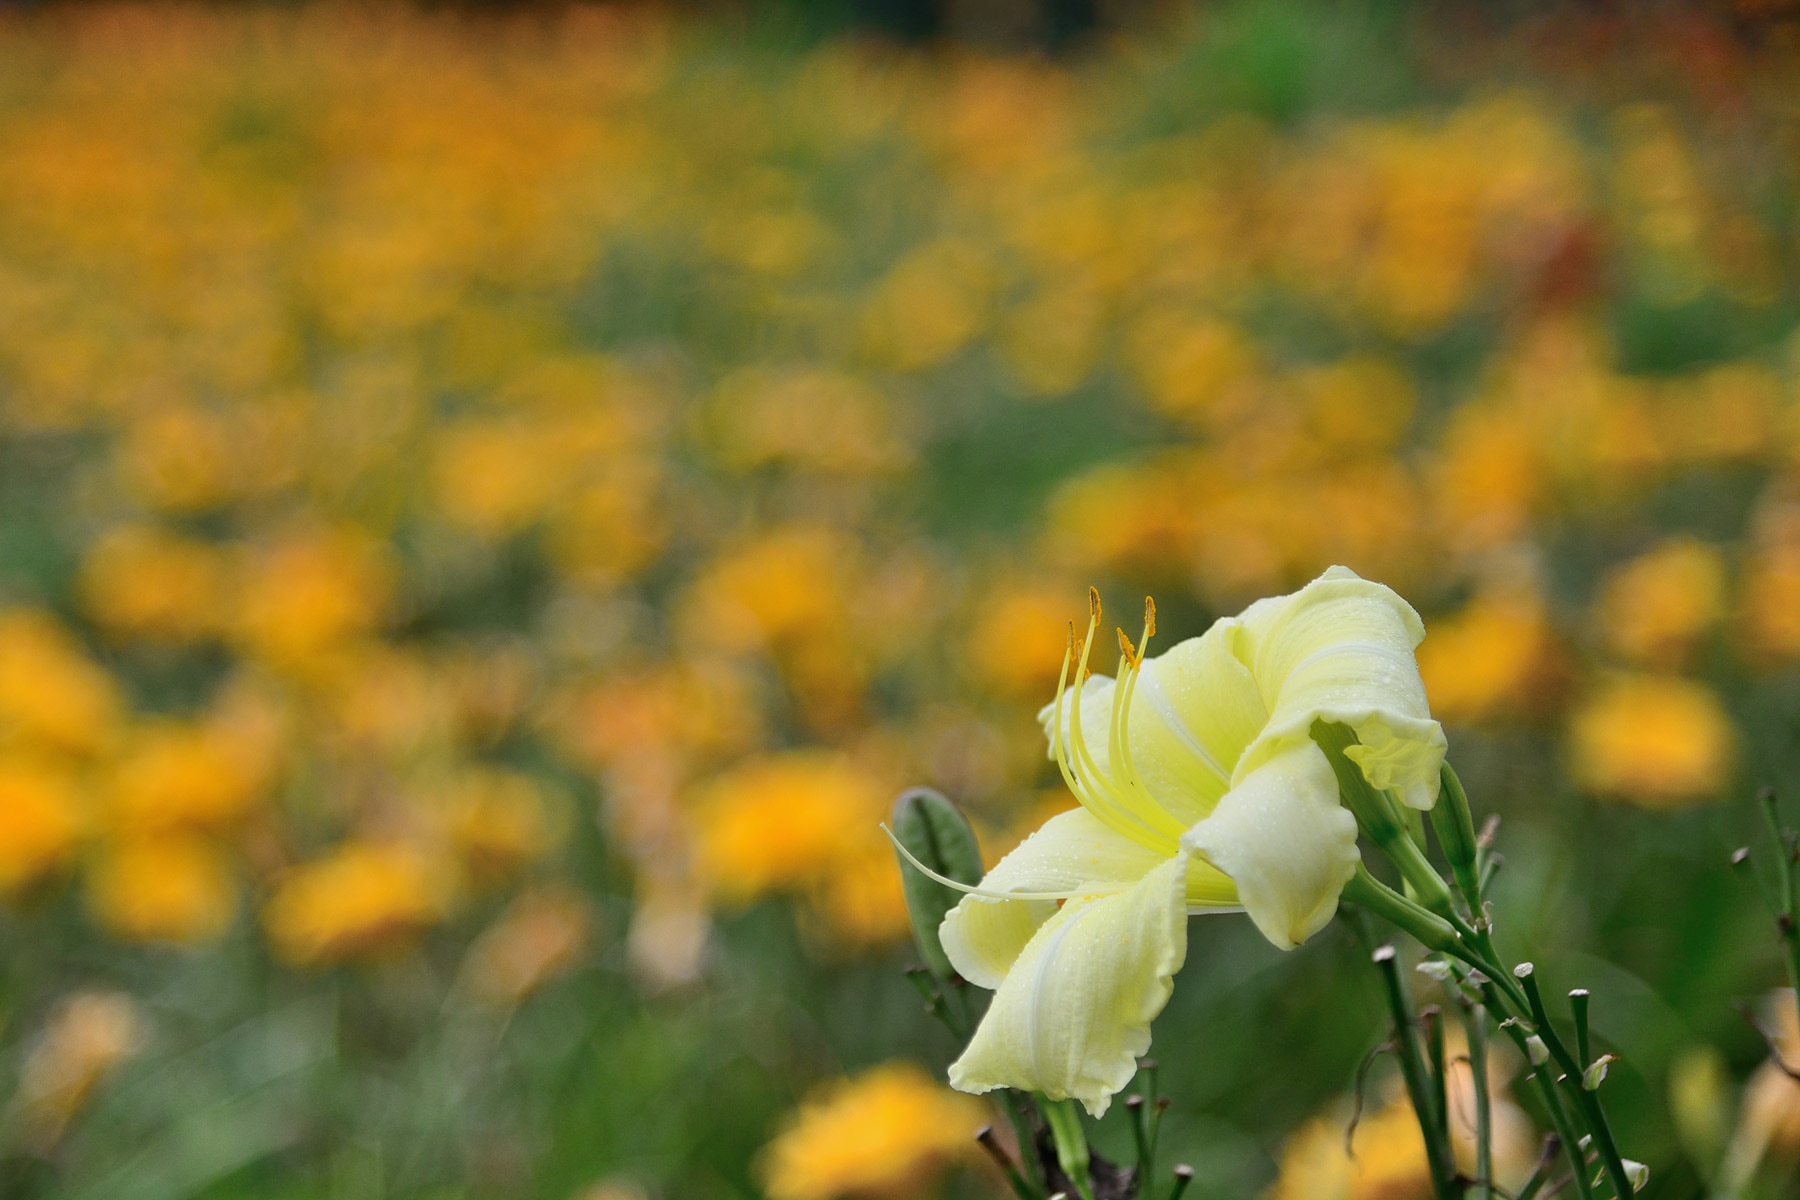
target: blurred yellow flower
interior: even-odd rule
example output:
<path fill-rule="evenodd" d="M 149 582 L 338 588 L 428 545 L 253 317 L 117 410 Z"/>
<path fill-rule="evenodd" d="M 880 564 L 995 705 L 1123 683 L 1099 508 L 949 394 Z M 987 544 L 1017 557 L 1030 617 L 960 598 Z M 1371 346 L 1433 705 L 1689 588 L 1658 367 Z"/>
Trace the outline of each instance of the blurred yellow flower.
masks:
<path fill-rule="evenodd" d="M 1595 615 L 1609 649 L 1628 662 L 1666 669 L 1680 666 L 1690 656 L 1697 640 L 1722 617 L 1725 606 L 1725 563 L 1717 547 L 1689 538 L 1677 537 L 1665 541 L 1647 553 L 1612 570 L 1602 583 Z"/>
<path fill-rule="evenodd" d="M 1706 369 L 1693 377 L 1672 382 L 1656 411 L 1659 439 L 1678 461 L 1708 464 L 1754 460 L 1771 450 L 1781 414 L 1787 405 L 1785 384 L 1774 372 L 1756 363 L 1734 363 Z"/>
<path fill-rule="evenodd" d="M 1254 342 L 1237 327 L 1213 318 L 1184 319 L 1170 312 L 1153 314 L 1131 332 L 1128 360 L 1151 408 L 1196 429 L 1207 430 L 1253 411 L 1265 384 L 1259 352 Z"/>
<path fill-rule="evenodd" d="M 217 416 L 193 405 L 173 405 L 144 413 L 130 424 L 120 448 L 120 473 L 146 505 L 164 512 L 189 512 L 214 507 L 229 497 L 235 465 L 229 432 Z"/>
<path fill-rule="evenodd" d="M 995 268 L 987 249 L 978 243 L 945 238 L 919 247 L 895 264 L 869 295 L 863 317 L 863 341 L 877 362 L 905 371 L 915 371 L 937 366 L 952 357 L 982 330 L 990 318 L 991 295 L 996 286 Z"/>
<path fill-rule="evenodd" d="M 1704 685 L 1680 678 L 1661 676 L 1628 676 L 1604 682 L 1570 717 L 1570 769 L 1578 785 L 1591 792 L 1624 799 L 1652 808 L 1673 807 L 1717 798 L 1729 781 L 1734 762 L 1737 734 L 1718 696 Z"/>
<path fill-rule="evenodd" d="M 0 613 L 0 742 L 9 737 L 48 748 L 79 753 L 94 753 L 110 740 L 119 717 L 120 701 L 114 680 L 85 656 L 74 638 L 48 613 L 30 609 L 13 609 Z"/>
<path fill-rule="evenodd" d="M 1359 1121 L 1350 1154 L 1346 1152 L 1347 1112 L 1315 1117 L 1290 1136 L 1283 1151 L 1278 1179 L 1263 1195 L 1264 1200 L 1423 1200 L 1435 1195 L 1418 1122 L 1407 1096 L 1398 1093 Z M 1507 1051 L 1495 1046 L 1489 1052 L 1488 1071 L 1492 1164 L 1496 1184 L 1516 1189 L 1531 1172 L 1539 1147 L 1530 1117 L 1511 1099 L 1507 1086 L 1514 1065 Z M 1476 1119 L 1474 1082 L 1460 1030 L 1451 1028 L 1447 1053 L 1449 1073 L 1446 1083 L 1451 1148 L 1460 1171 L 1473 1179 L 1476 1159 Z"/>
<path fill-rule="evenodd" d="M 174 642 L 189 642 L 221 632 L 229 579 L 225 556 L 215 547 L 150 526 L 132 524 L 109 529 L 94 544 L 83 561 L 77 586 L 84 611 L 100 626 L 115 636 Z"/>
<path fill-rule="evenodd" d="M 275 954 L 291 965 L 306 967 L 353 959 L 380 957 L 402 948 L 443 916 L 448 896 L 440 872 L 417 850 L 407 846 L 352 840 L 321 859 L 293 869 L 279 884 L 262 917 Z"/>
<path fill-rule="evenodd" d="M 254 766 L 233 740 L 204 725 L 164 721 L 147 724 L 132 733 L 124 751 L 110 768 L 110 818 L 118 829 L 140 834 L 180 827 L 214 829 L 239 821 L 251 809 L 261 783 Z"/>
<path fill-rule="evenodd" d="M 683 616 L 697 641 L 733 650 L 775 647 L 809 636 L 828 636 L 845 611 L 846 572 L 855 550 L 827 528 L 802 526 L 773 530 L 712 560 L 693 584 Z"/>
<path fill-rule="evenodd" d="M 12 898 L 70 860 L 78 848 L 88 824 L 83 798 L 74 777 L 63 768 L 15 755 L 0 758 L 0 898 Z"/>
<path fill-rule="evenodd" d="M 442 803 L 451 844 L 469 877 L 479 887 L 492 887 L 509 880 L 553 848 L 559 831 L 542 788 L 534 778 L 523 773 L 475 767 L 462 771 L 446 785 Z"/>
<path fill-rule="evenodd" d="M 1742 587 L 1741 616 L 1744 637 L 1752 664 L 1762 666 L 1800 659 L 1800 540 L 1774 542 L 1754 553 L 1745 565 Z"/>
<path fill-rule="evenodd" d="M 1027 582 L 1000 586 L 980 601 L 974 626 L 969 634 L 965 658 L 979 679 L 1007 697 L 1039 697 L 1053 687 L 1066 642 L 1070 613 L 1068 588 L 1047 583 Z"/>
<path fill-rule="evenodd" d="M 532 992 L 574 964 L 590 948 L 596 934 L 594 913 L 583 895 L 571 889 L 550 887 L 527 892 L 516 899 L 499 919 L 471 947 L 462 972 L 474 996 L 485 1003 L 506 1008 L 517 1004 Z"/>
<path fill-rule="evenodd" d="M 558 469 L 561 446 L 555 428 L 520 417 L 469 419 L 445 425 L 437 434 L 432 465 L 436 508 L 453 524 L 488 538 L 506 537 L 541 517 L 567 483 L 566 472 Z"/>
<path fill-rule="evenodd" d="M 1523 534 L 1542 501 L 1545 484 L 1541 448 L 1530 426 L 1514 415 L 1477 402 L 1460 408 L 1450 416 L 1437 458 L 1435 492 L 1432 508 L 1455 543 L 1469 543 L 1479 547 L 1501 545 Z"/>
<path fill-rule="evenodd" d="M 818 886 L 809 893 L 806 914 L 811 923 L 822 926 L 836 945 L 875 946 L 891 943 L 905 936 L 910 927 L 904 891 L 889 847 L 872 842 L 860 854 L 850 855 L 835 864 Z"/>
<path fill-rule="evenodd" d="M 106 1074 L 139 1052 L 146 1037 L 145 1022 L 134 1000 L 120 992 L 79 992 L 64 999 L 51 1014 L 42 1033 L 22 1065 L 15 1100 L 27 1143 L 41 1155 L 53 1147 Z"/>
<path fill-rule="evenodd" d="M 237 635 L 248 652 L 276 667 L 301 670 L 344 642 L 373 630 L 384 619 L 394 584 L 385 548 L 364 534 L 347 528 L 293 532 L 252 550 L 243 573 L 237 611 Z"/>
<path fill-rule="evenodd" d="M 1477 724 L 1505 717 L 1527 715 L 1544 710 L 1555 698 L 1555 648 L 1537 597 L 1527 594 L 1502 593 L 1479 596 L 1460 612 L 1433 622 L 1430 637 L 1419 647 L 1418 662 L 1434 714 L 1447 722 Z"/>
<path fill-rule="evenodd" d="M 724 378 L 716 387 L 709 406 L 711 432 L 719 459 L 731 469 L 744 470 L 771 465 L 785 465 L 830 474 L 861 476 L 887 474 L 910 464 L 911 444 L 899 426 L 895 410 L 868 380 L 846 372 L 811 366 L 762 366 L 742 369 Z"/>
<path fill-rule="evenodd" d="M 894 1062 L 838 1082 L 801 1106 L 764 1152 L 762 1171 L 769 1200 L 834 1200 L 838 1197 L 916 1197 L 924 1193 L 933 1174 L 948 1162 L 968 1156 L 974 1145 L 973 1134 L 984 1121 L 982 1106 L 943 1087 L 911 1063 Z"/>
<path fill-rule="evenodd" d="M 1388 1105 L 1362 1119 L 1356 1130 L 1353 1159 L 1345 1151 L 1344 1119 L 1329 1117 L 1314 1118 L 1289 1137 L 1283 1151 L 1278 1179 L 1263 1196 L 1263 1200 L 1426 1200 L 1434 1194 L 1423 1140 L 1410 1104 Z"/>
<path fill-rule="evenodd" d="M 237 886 L 225 855 L 207 839 L 191 833 L 166 833 L 144 838 L 135 837 L 106 847 L 89 869 L 87 888 L 89 905 L 97 920 L 112 933 L 127 940 L 199 943 L 214 939 L 228 929 L 237 908 Z"/>
<path fill-rule="evenodd" d="M 653 459 L 620 457 L 579 485 L 549 513 L 545 547 L 559 572 L 576 581 L 593 586 L 613 585 L 632 577 L 656 561 L 670 533 L 662 467 Z"/>
<path fill-rule="evenodd" d="M 721 896 L 734 901 L 750 900 L 769 892 L 814 884 L 825 878 L 838 863 L 879 842 L 877 827 L 890 797 L 889 790 L 844 758 L 820 751 L 795 751 L 754 759 L 700 786 L 691 800 L 700 874 Z"/>
<path fill-rule="evenodd" d="M 1394 360 L 1370 355 L 1358 355 L 1299 373 L 1292 382 L 1304 402 L 1309 430 L 1333 455 L 1373 453 L 1386 450 L 1405 440 L 1417 400 L 1412 379 Z"/>
<path fill-rule="evenodd" d="M 1770 1060 L 1757 1066 L 1742 1094 L 1737 1120 L 1718 1167 L 1718 1182 L 1724 1195 L 1743 1195 L 1765 1164 L 1781 1164 L 1790 1169 L 1800 1151 L 1800 1084 Z M 1762 1005 L 1765 1026 L 1774 1032 L 1778 1052 L 1786 1063 L 1793 1063 L 1800 1054 L 1800 1024 L 1797 1024 L 1793 991 L 1783 988 L 1770 993 Z"/>
<path fill-rule="evenodd" d="M 1083 383 L 1093 373 L 1106 342 L 1110 314 L 1105 298 L 1094 289 L 1073 281 L 1058 281 L 1040 288 L 1034 296 L 1012 308 L 998 331 L 998 345 L 1010 376 L 1028 397 L 1054 397 L 1067 394 Z"/>

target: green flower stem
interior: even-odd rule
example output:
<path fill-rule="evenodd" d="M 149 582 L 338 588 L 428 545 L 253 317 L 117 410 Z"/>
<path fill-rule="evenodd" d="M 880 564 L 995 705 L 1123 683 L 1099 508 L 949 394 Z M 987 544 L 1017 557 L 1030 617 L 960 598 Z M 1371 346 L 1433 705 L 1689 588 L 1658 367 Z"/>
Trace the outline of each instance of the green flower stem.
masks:
<path fill-rule="evenodd" d="M 1126 1100 L 1128 1122 L 1131 1127 L 1136 1153 L 1136 1178 L 1139 1184 L 1139 1194 L 1142 1200 L 1154 1200 L 1155 1182 L 1153 1177 L 1152 1156 L 1148 1142 L 1144 1101 L 1142 1095 L 1133 1095 Z"/>
<path fill-rule="evenodd" d="M 1311 729 L 1311 736 L 1325 753 L 1338 781 L 1341 798 L 1357 819 L 1361 831 L 1393 864 L 1427 909 L 1447 917 L 1454 911 L 1445 881 L 1430 864 L 1410 830 L 1408 819 L 1402 816 L 1390 794 L 1372 788 L 1357 765 L 1349 759 L 1345 750 L 1357 744 L 1356 736 L 1346 725 L 1316 720 Z"/>
<path fill-rule="evenodd" d="M 1554 1064 L 1547 1060 L 1541 1064 L 1532 1064 L 1531 1076 L 1539 1091 L 1540 1098 L 1567 1155 L 1572 1169 L 1572 1184 L 1579 1200 L 1592 1200 L 1593 1186 L 1588 1177 L 1584 1153 L 1581 1147 L 1581 1135 L 1565 1103 L 1556 1081 Z M 1526 1063 L 1532 1063 L 1531 1050 L 1518 1024 L 1507 1020 L 1509 1016 L 1495 989 L 1490 986 L 1482 989 L 1486 1006 L 1512 1040 Z"/>
<path fill-rule="evenodd" d="M 1017 1200 L 1041 1200 L 1041 1192 L 1028 1181 L 995 1136 L 991 1125 L 982 1127 L 975 1137 L 977 1141 L 1005 1176 Z"/>
<path fill-rule="evenodd" d="M 1472 1087 L 1474 1093 L 1476 1148 L 1476 1170 L 1480 1200 L 1494 1200 L 1491 1140 L 1491 1099 L 1488 1091 L 1487 1068 L 1488 1038 L 1486 1024 L 1486 1011 L 1478 1005 L 1466 1005 L 1465 1014 Z"/>
<path fill-rule="evenodd" d="M 1528 996 L 1513 975 L 1468 941 L 1447 921 L 1377 881 L 1361 866 L 1344 891 L 1345 898 L 1391 921 L 1426 946 L 1482 972 L 1484 1003 L 1530 1061 L 1530 1053 L 1524 1035 L 1509 1017 L 1541 1025 L 1542 1021 L 1534 1015 Z M 1603 1135 L 1595 1125 L 1596 1114 L 1603 1123 L 1596 1097 L 1579 1089 L 1580 1071 L 1548 1062 L 1534 1066 L 1533 1074 L 1543 1096 L 1544 1105 L 1575 1166 L 1575 1189 L 1580 1200 L 1589 1200 L 1593 1192 L 1582 1161 L 1581 1135 L 1564 1101 L 1556 1076 L 1559 1066 L 1572 1080 L 1583 1119 L 1598 1146 L 1611 1142 L 1610 1129 Z M 1620 1197 L 1630 1196 L 1629 1187 Z"/>
<path fill-rule="evenodd" d="M 1467 952 L 1456 929 L 1444 918 L 1430 911 L 1377 880 L 1359 862 L 1355 873 L 1342 892 L 1344 898 L 1387 920 L 1429 949 L 1462 959 Z"/>
<path fill-rule="evenodd" d="M 1438 1097 L 1420 1045 L 1416 1021 L 1401 977 L 1397 951 L 1390 943 L 1375 950 L 1373 960 L 1381 973 L 1394 1030 L 1394 1041 L 1408 1094 L 1421 1128 L 1435 1195 L 1441 1200 L 1459 1200 L 1454 1162 L 1438 1108 Z"/>
<path fill-rule="evenodd" d="M 1778 797 L 1772 787 L 1759 790 L 1758 798 L 1777 856 L 1777 901 L 1772 904 L 1776 911 L 1776 925 L 1785 953 L 1785 963 L 1798 1010 L 1800 1010 L 1800 912 L 1796 908 L 1796 891 L 1797 849 L 1793 834 L 1781 826 Z"/>
<path fill-rule="evenodd" d="M 1074 1100 L 1052 1101 L 1046 1098 L 1041 1106 L 1050 1128 L 1057 1152 L 1059 1166 L 1071 1182 L 1082 1200 L 1094 1200 L 1089 1174 L 1090 1160 L 1088 1145 Z"/>
<path fill-rule="evenodd" d="M 1441 1009 L 1430 1007 L 1420 1013 L 1425 1029 L 1430 1075 L 1434 1083 L 1435 1114 L 1439 1136 L 1449 1145 L 1449 1117 L 1448 1078 L 1443 1015 Z"/>
<path fill-rule="evenodd" d="M 1626 1200 L 1633 1195 L 1633 1189 L 1605 1114 L 1595 1094 L 1581 1085 L 1586 1064 L 1578 1064 L 1569 1052 L 1551 1023 L 1530 964 L 1522 964 L 1515 973 L 1522 983 L 1530 1005 L 1534 1023 L 1552 1058 L 1571 1082 L 1575 1099 L 1592 1134 L 1610 1182 L 1619 1200 Z"/>
<path fill-rule="evenodd" d="M 1032 1187 L 1034 1193 L 1040 1195 L 1044 1193 L 1043 1182 L 1034 1150 L 1036 1142 L 1035 1134 L 1021 1097 L 1008 1089 L 1001 1089 L 998 1094 L 998 1101 L 1005 1112 L 1013 1129 L 1019 1150 L 1020 1166 L 1025 1179 Z"/>

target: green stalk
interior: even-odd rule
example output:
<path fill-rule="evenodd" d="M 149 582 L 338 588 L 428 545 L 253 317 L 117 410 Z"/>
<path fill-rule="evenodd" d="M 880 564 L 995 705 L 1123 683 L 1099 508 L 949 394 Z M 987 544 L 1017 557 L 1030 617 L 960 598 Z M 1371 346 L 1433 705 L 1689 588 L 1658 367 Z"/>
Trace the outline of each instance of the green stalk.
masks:
<path fill-rule="evenodd" d="M 1014 1130 L 1024 1176 L 1036 1193 L 1041 1194 L 1044 1190 L 1035 1152 L 1035 1133 L 1019 1096 L 1009 1089 L 1001 1089 L 998 1094 L 999 1102 L 1005 1111 Z"/>
<path fill-rule="evenodd" d="M 1057 1153 L 1059 1166 L 1071 1182 L 1082 1200 L 1094 1200 L 1089 1174 L 1090 1160 L 1088 1144 L 1073 1100 L 1052 1101 L 1045 1098 L 1042 1108 L 1052 1134 Z"/>
<path fill-rule="evenodd" d="M 991 1125 L 984 1125 L 976 1134 L 977 1142 L 1004 1174 L 1017 1200 L 1039 1200 L 1039 1193 L 1025 1178 L 995 1136 Z"/>
<path fill-rule="evenodd" d="M 1424 908 L 1376 879 L 1359 862 L 1354 876 L 1343 889 L 1343 898 L 1387 920 L 1431 950 L 1461 958 L 1467 955 L 1456 930 L 1446 919 Z"/>
<path fill-rule="evenodd" d="M 1800 1009 L 1800 914 L 1796 910 L 1796 847 L 1793 837 L 1780 825 L 1777 795 L 1773 788 L 1765 787 L 1759 791 L 1758 798 L 1779 859 L 1777 876 L 1779 902 L 1775 905 L 1777 930 L 1785 951 L 1785 964 L 1798 1009 Z"/>
<path fill-rule="evenodd" d="M 1531 1075 L 1572 1168 L 1572 1183 L 1579 1200 L 1592 1200 L 1593 1186 L 1588 1177 L 1585 1156 L 1580 1144 L 1581 1136 L 1565 1104 L 1555 1078 L 1554 1067 L 1548 1060 L 1541 1064 L 1532 1063 L 1531 1051 L 1518 1025 L 1507 1020 L 1509 1016 L 1494 990 L 1483 989 L 1486 1006 L 1509 1036 L 1526 1062 L 1531 1065 Z"/>
<path fill-rule="evenodd" d="M 1354 732 L 1340 723 L 1315 721 L 1310 731 L 1313 739 L 1324 751 L 1338 780 L 1341 799 L 1355 816 L 1364 835 L 1394 864 L 1406 882 L 1417 892 L 1420 902 L 1432 912 L 1448 916 L 1454 909 L 1443 878 L 1431 866 L 1409 830 L 1407 820 L 1399 814 L 1391 796 L 1370 786 L 1359 767 L 1345 755 L 1348 747 L 1358 744 Z"/>
<path fill-rule="evenodd" d="M 1448 1081 L 1442 1010 L 1434 1006 L 1421 1011 L 1421 1017 L 1425 1026 L 1430 1074 L 1435 1084 L 1435 1115 L 1439 1134 L 1446 1146 L 1450 1146 Z"/>
<path fill-rule="evenodd" d="M 1491 1106 L 1487 1078 L 1487 1058 L 1488 1040 L 1485 1009 L 1470 1004 L 1465 1012 L 1472 1087 L 1474 1092 L 1476 1149 L 1476 1169 L 1480 1200 L 1493 1200 L 1494 1195 L 1492 1163 Z"/>
<path fill-rule="evenodd" d="M 1155 1184 L 1147 1130 L 1144 1098 L 1140 1095 L 1132 1095 L 1125 1102 L 1128 1123 L 1131 1127 L 1136 1153 L 1135 1177 L 1138 1183 L 1138 1195 L 1141 1200 L 1154 1200 Z"/>
<path fill-rule="evenodd" d="M 1552 1057 L 1571 1082 L 1576 1102 L 1593 1136 L 1608 1177 L 1619 1200 L 1630 1200 L 1633 1190 L 1607 1119 L 1594 1093 L 1582 1086 L 1584 1067 L 1576 1063 L 1551 1024 L 1530 964 L 1522 964 L 1514 972 L 1523 985 L 1531 1007 L 1534 1023 Z"/>
<path fill-rule="evenodd" d="M 1415 1020 L 1401 979 L 1397 952 L 1391 944 L 1376 949 L 1372 957 L 1384 981 L 1384 990 L 1394 1027 L 1394 1039 L 1406 1086 L 1424 1141 L 1434 1192 L 1439 1200 L 1458 1200 L 1455 1169 L 1436 1103 L 1437 1098 L 1419 1043 Z"/>

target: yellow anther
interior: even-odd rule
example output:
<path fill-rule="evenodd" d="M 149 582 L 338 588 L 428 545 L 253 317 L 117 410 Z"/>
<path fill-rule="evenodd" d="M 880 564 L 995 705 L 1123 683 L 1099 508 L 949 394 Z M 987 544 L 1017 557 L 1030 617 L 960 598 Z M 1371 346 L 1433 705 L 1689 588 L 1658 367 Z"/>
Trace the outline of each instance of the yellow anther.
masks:
<path fill-rule="evenodd" d="M 1089 595 L 1090 619 L 1096 625 L 1100 622 L 1102 614 L 1102 607 L 1100 598 L 1097 588 L 1090 586 Z"/>
<path fill-rule="evenodd" d="M 1138 657 L 1136 648 L 1125 633 L 1122 628 L 1115 628 L 1123 656 L 1128 664 L 1135 668 L 1138 664 Z"/>
<path fill-rule="evenodd" d="M 1145 629 L 1144 636 L 1146 642 L 1155 635 L 1156 627 L 1155 622 L 1156 612 L 1154 598 L 1146 595 L 1144 609 L 1144 625 Z"/>

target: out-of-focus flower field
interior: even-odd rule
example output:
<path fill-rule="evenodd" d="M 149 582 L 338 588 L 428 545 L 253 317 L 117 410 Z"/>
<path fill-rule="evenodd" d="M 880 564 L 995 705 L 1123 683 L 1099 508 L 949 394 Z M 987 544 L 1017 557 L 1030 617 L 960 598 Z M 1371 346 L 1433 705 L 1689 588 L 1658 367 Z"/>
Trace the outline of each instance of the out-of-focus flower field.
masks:
<path fill-rule="evenodd" d="M 1800 785 L 1800 126 L 1791 100 L 1800 53 L 1780 5 L 1536 13 L 1287 6 L 1268 1 L 1170 17 L 1060 64 L 1023 54 L 795 38 L 779 22 L 610 7 L 505 14 L 366 8 L 52 7 L 0 19 L 0 1195 L 98 1200 L 538 1196 L 565 1199 L 999 1195 L 968 1140 L 983 1108 L 937 1083 L 953 1049 L 900 973 L 913 956 L 893 856 L 877 826 L 901 786 L 930 783 L 970 809 L 991 862 L 1047 813 L 1069 805 L 1036 726 L 1089 582 L 1126 612 L 1152 591 L 1171 641 L 1338 562 L 1394 586 L 1426 615 L 1422 670 L 1476 804 L 1503 812 L 1502 935 L 1539 948 L 1541 971 L 1590 981 L 1623 1145 L 1654 1167 L 1651 1195 L 1688 1198 L 1728 1171 L 1782 1194 L 1800 1144 L 1800 1087 L 1757 1067 L 1763 1046 L 1731 1007 L 1779 981 L 1777 945 L 1751 889 L 1726 870 L 1756 784 Z M 1375 1082 L 1353 1164 L 1341 1137 L 1359 1059 L 1384 1036 L 1377 986 L 1345 926 L 1283 956 L 1237 917 L 1196 921 L 1189 964 L 1158 1030 L 1173 1154 L 1199 1169 L 1192 1196 L 1396 1200 L 1429 1194 L 1416 1134 Z M 1510 1154 L 1536 1155 L 1532 1113 L 1503 1104 Z"/>

